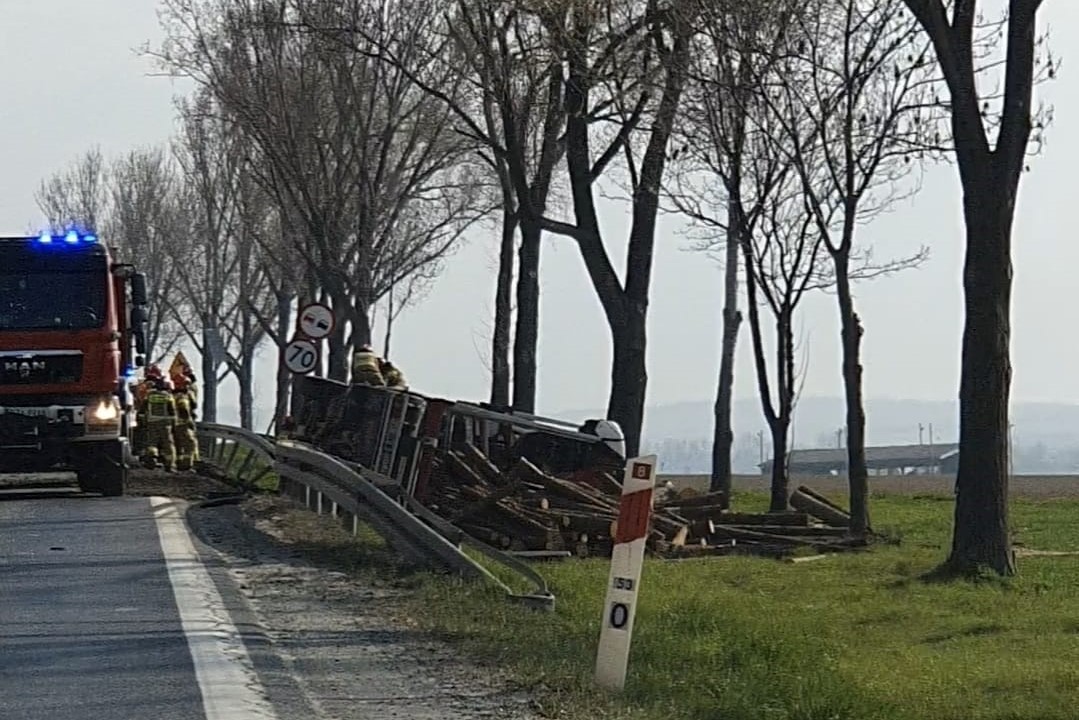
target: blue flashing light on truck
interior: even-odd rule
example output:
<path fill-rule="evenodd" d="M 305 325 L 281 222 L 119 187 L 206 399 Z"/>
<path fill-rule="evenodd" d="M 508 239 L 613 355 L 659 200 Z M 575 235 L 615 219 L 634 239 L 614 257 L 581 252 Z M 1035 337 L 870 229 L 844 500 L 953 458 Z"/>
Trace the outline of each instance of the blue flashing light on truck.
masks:
<path fill-rule="evenodd" d="M 145 277 L 131 265 L 116 262 L 112 250 L 93 233 L 73 230 L 57 235 L 45 233 L 35 237 L 0 237 L 0 473 L 75 471 L 81 490 L 112 496 L 122 495 L 126 485 L 134 411 L 129 383 L 135 367 L 142 366 L 146 349 L 147 293 Z"/>

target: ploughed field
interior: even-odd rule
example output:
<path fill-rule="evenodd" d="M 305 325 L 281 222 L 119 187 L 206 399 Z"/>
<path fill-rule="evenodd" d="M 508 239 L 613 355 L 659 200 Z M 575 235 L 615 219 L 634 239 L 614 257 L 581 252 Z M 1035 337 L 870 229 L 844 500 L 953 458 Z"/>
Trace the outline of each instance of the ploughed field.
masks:
<path fill-rule="evenodd" d="M 869 476 L 870 492 L 875 495 L 894 495 L 907 496 L 930 495 L 953 495 L 954 476 L 932 475 L 911 475 L 907 476 Z M 1011 496 L 1015 498 L 1044 499 L 1059 498 L 1079 498 L 1079 475 L 1017 475 L 1012 478 L 1010 485 Z M 843 494 L 847 488 L 847 479 L 843 476 L 799 475 L 792 475 L 790 485 L 792 489 L 801 484 L 826 494 Z M 709 475 L 667 475 L 660 473 L 660 481 L 669 480 L 679 489 L 690 487 L 699 491 L 706 491 L 709 483 Z M 768 490 L 770 478 L 757 475 L 736 475 L 733 480 L 734 490 L 750 492 L 764 492 Z"/>

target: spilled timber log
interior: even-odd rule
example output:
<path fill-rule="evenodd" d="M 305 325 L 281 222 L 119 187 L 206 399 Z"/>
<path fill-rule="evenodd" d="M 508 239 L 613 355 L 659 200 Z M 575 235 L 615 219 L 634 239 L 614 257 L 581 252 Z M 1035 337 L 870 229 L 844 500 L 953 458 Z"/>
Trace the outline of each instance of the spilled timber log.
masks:
<path fill-rule="evenodd" d="M 819 500 L 803 492 L 799 489 L 792 493 L 789 501 L 791 506 L 798 510 L 805 512 L 832 526 L 845 528 L 849 527 L 850 519 L 849 514 Z"/>

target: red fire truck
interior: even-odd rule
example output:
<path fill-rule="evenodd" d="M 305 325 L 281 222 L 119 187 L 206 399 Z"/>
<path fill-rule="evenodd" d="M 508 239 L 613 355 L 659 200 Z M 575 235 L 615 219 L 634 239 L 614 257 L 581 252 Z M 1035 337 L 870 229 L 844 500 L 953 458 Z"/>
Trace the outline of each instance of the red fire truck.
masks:
<path fill-rule="evenodd" d="M 93 233 L 73 230 L 58 235 L 46 233 L 36 237 L 0 237 L 0 472 L 25 473 L 75 471 L 82 491 L 114 496 L 124 493 L 130 454 L 129 438 L 134 419 L 129 383 L 136 367 L 142 365 L 146 342 L 147 294 L 145 278 L 131 265 L 116 262 L 110 249 Z"/>

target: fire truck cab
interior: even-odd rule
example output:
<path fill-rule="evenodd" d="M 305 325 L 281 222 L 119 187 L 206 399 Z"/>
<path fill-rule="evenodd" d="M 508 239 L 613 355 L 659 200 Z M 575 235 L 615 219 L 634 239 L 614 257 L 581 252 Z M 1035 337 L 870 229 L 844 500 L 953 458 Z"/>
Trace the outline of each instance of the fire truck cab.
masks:
<path fill-rule="evenodd" d="M 124 494 L 130 455 L 129 439 L 134 415 L 129 380 L 144 362 L 147 315 L 146 279 L 133 266 L 116 262 L 112 252 L 94 233 L 73 230 L 58 235 L 46 233 L 36 237 L 0 237 L 0 473 L 76 472 L 81 490 L 112 496 Z"/>

